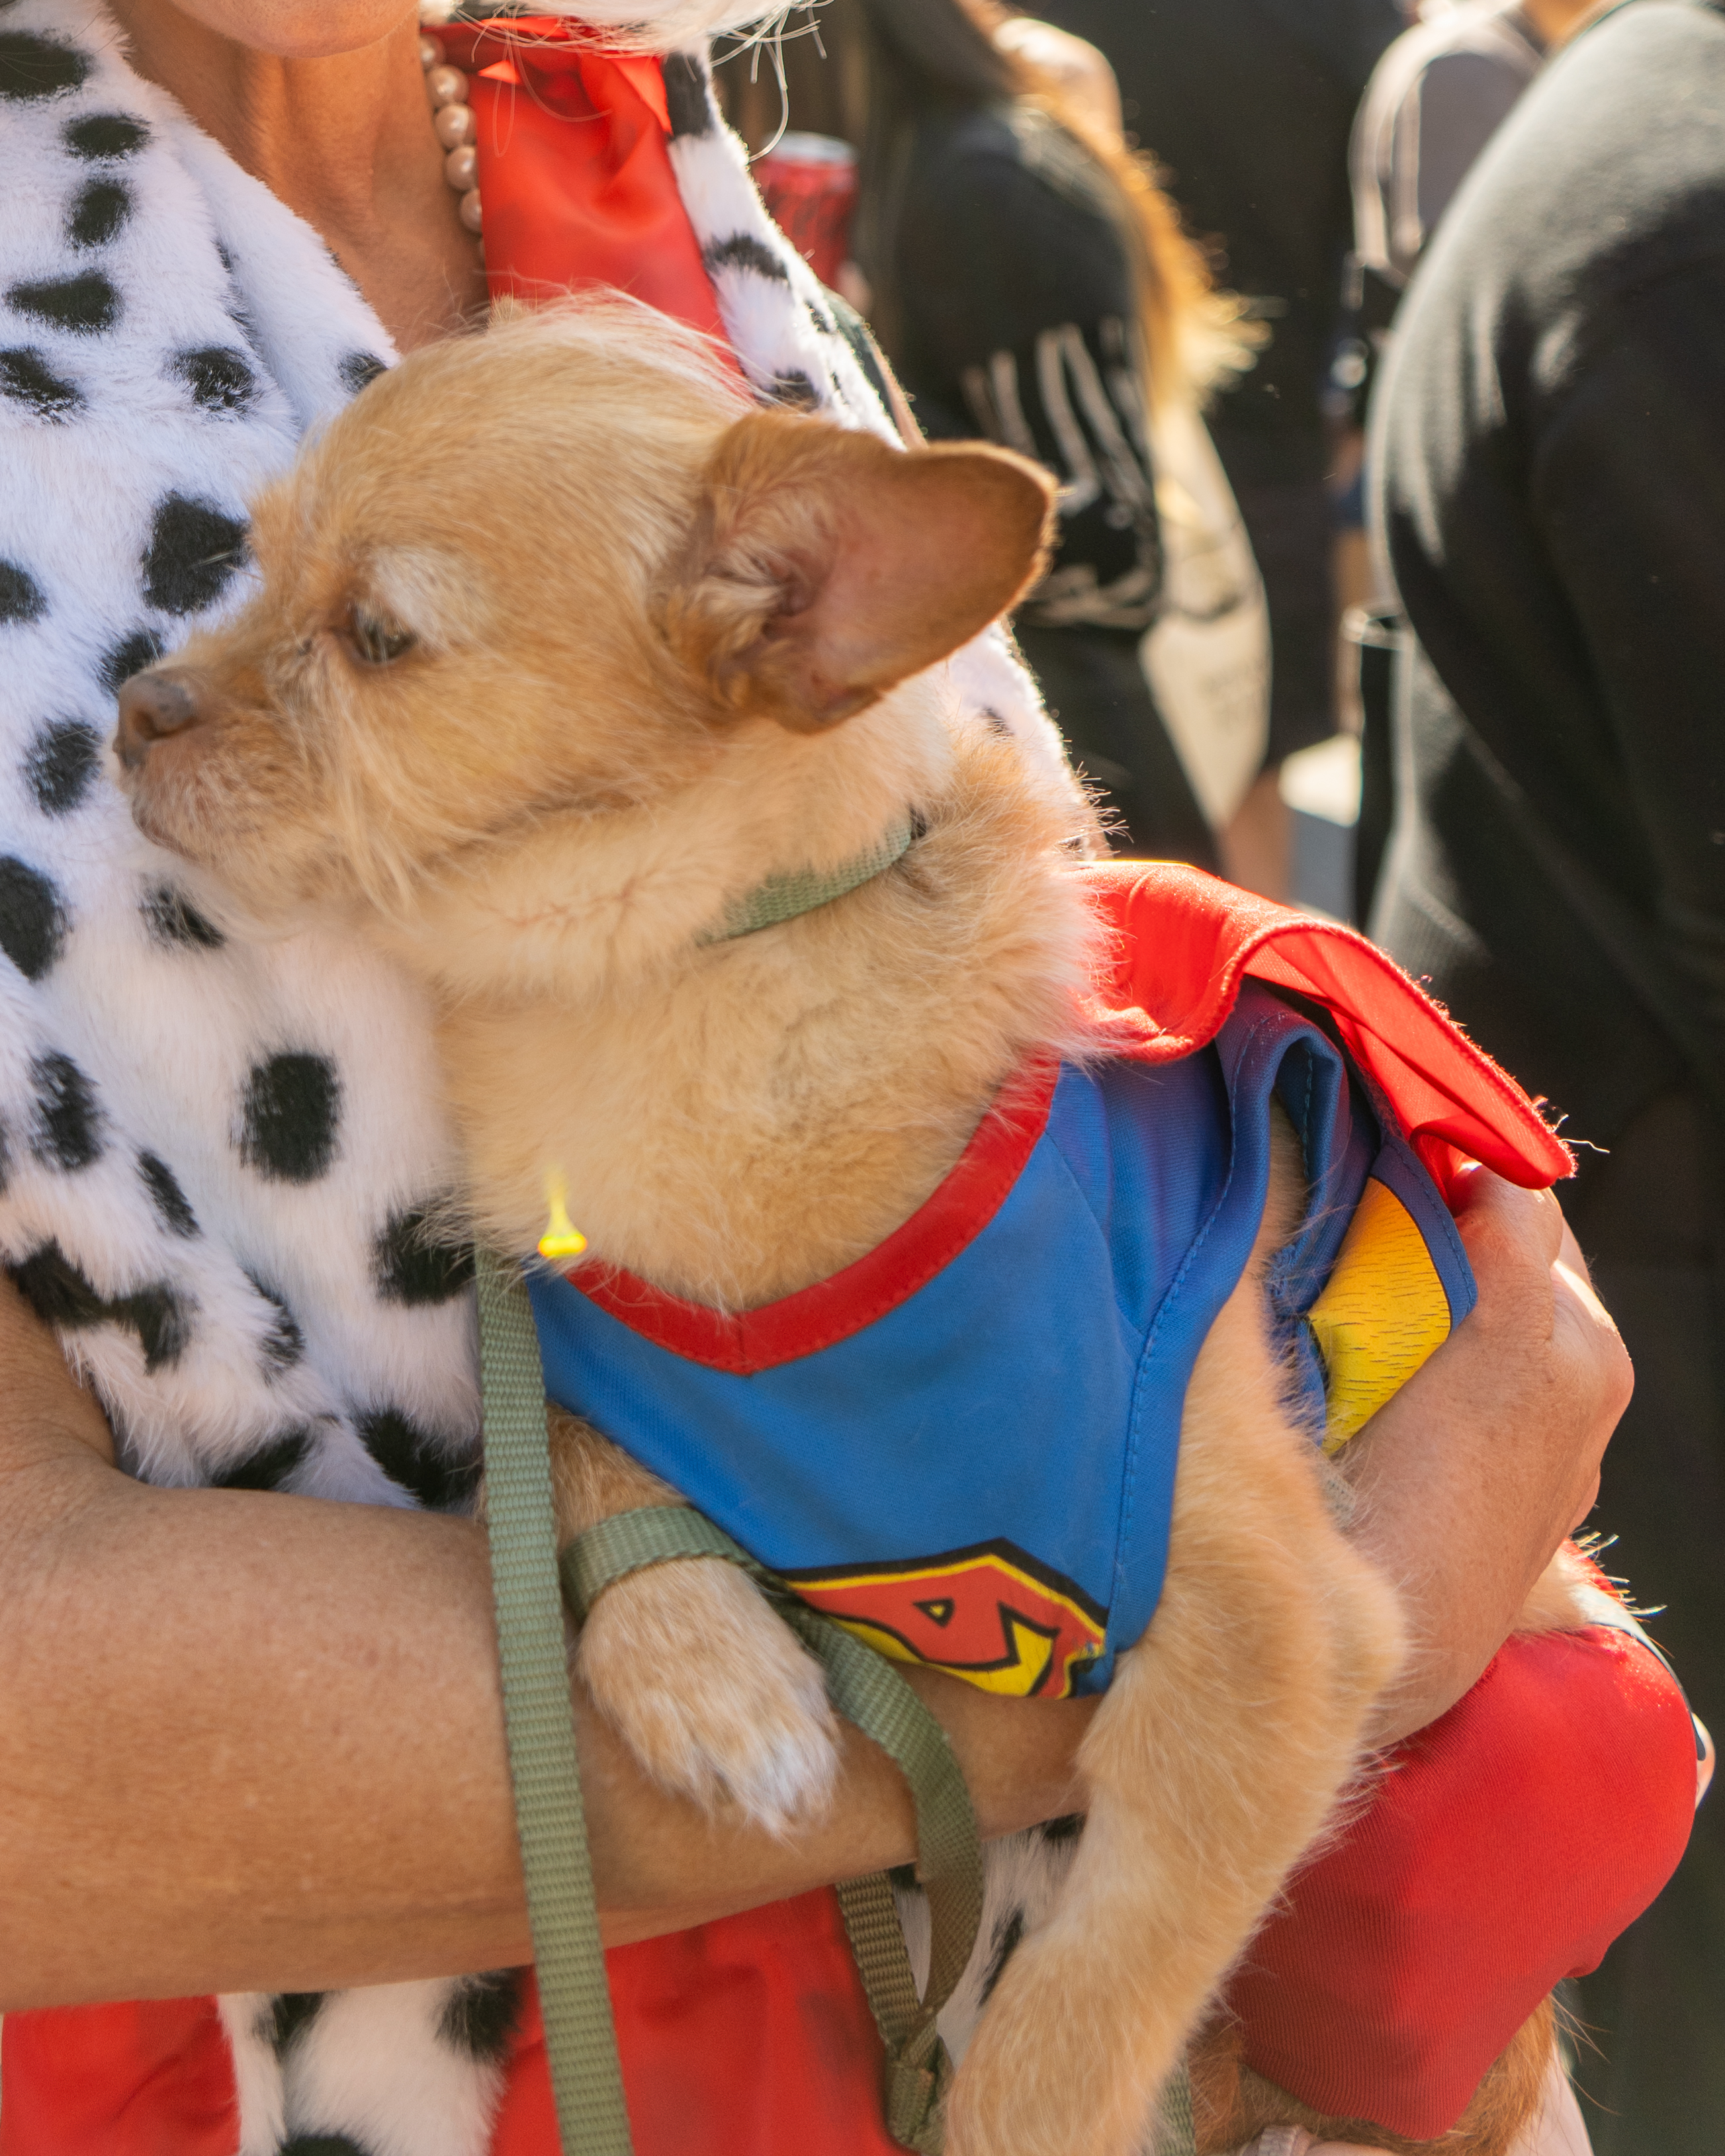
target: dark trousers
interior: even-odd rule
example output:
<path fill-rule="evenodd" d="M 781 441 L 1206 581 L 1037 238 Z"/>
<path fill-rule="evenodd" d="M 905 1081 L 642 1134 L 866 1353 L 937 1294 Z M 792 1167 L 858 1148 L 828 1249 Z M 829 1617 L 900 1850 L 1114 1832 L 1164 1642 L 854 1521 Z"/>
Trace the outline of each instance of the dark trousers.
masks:
<path fill-rule="evenodd" d="M 1663 1607 L 1649 1625 L 1717 1743 L 1725 1735 L 1725 1178 L 1718 1132 L 1693 1096 L 1667 1096 L 1639 1114 L 1606 1157 L 1586 1154 L 1579 1179 L 1559 1192 L 1602 1298 L 1619 1323 L 1635 1366 L 1635 1394 L 1607 1453 L 1594 1526 L 1618 1539 L 1603 1559 L 1607 1571 L 1626 1578 L 1639 1604 Z M 1702 1804 L 1686 1860 L 1662 1897 L 1579 1987 L 1583 2027 L 1576 2077 L 1596 2156 L 1717 2156 L 1725 2147 L 1725 1792 L 1717 1789 Z"/>
<path fill-rule="evenodd" d="M 1101 803 L 1117 855 L 1183 861 L 1214 872 L 1219 867 L 1214 840 L 1155 706 L 1138 658 L 1139 632 L 1086 627 L 1045 628 L 1019 625 L 1015 633 L 1075 762 L 1105 797 Z"/>

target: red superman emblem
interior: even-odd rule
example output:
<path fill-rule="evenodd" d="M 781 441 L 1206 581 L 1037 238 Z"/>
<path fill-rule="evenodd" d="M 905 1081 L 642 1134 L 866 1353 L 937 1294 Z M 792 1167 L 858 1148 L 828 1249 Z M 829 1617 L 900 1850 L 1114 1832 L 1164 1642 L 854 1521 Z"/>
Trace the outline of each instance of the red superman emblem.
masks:
<path fill-rule="evenodd" d="M 1107 1614 L 1069 1579 L 1041 1565 L 1012 1543 L 1002 1540 L 926 1558 L 786 1574 L 788 1583 L 803 1599 L 891 1659 L 927 1664 L 1007 1697 L 1070 1697 L 1076 1674 L 1103 1653 Z"/>

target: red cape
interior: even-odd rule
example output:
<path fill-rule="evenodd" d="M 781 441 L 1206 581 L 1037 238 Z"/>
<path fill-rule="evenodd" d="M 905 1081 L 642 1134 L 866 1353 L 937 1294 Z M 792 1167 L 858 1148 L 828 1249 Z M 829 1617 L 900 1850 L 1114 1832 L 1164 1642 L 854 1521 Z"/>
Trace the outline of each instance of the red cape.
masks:
<path fill-rule="evenodd" d="M 1101 916 L 1115 932 L 1109 968 L 1096 984 L 1092 1013 L 1122 1055 L 1151 1063 L 1174 1061 L 1208 1045 L 1230 1015 L 1247 977 L 1308 996 L 1330 1008 L 1350 1055 L 1388 1097 L 1439 1184 L 1447 1191 L 1460 1159 L 1477 1161 L 1522 1188 L 1543 1188 L 1574 1173 L 1572 1157 L 1524 1092 L 1399 968 L 1355 931 L 1325 919 L 1299 914 L 1180 864 L 1119 861 L 1096 865 L 1081 871 Z"/>

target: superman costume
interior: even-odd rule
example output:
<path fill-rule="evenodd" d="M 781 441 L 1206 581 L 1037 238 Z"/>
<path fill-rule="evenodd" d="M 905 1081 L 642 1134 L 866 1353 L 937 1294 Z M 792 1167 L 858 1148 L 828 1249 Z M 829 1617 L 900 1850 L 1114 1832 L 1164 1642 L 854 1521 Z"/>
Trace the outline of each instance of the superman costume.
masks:
<path fill-rule="evenodd" d="M 1086 872 L 1121 942 L 1116 975 L 1092 1014 L 1103 1055 L 1091 1066 L 1044 1067 L 1009 1087 L 940 1188 L 884 1244 L 839 1275 L 764 1308 L 725 1317 L 592 1261 L 532 1284 L 547 1390 L 671 1484 L 811 1602 L 893 1658 L 927 1662 L 998 1693 L 1055 1697 L 1104 1689 L 1117 1653 L 1147 1629 L 1163 1587 L 1183 1403 L 1199 1347 L 1249 1260 L 1269 1188 L 1271 1101 L 1280 1101 L 1301 1142 L 1311 1195 L 1304 1221 L 1266 1277 L 1272 1318 L 1288 1352 L 1295 1408 L 1328 1450 L 1339 1448 L 1471 1312 L 1476 1291 L 1464 1250 L 1440 1191 L 1384 1089 L 1343 1033 L 1418 1011 L 1439 1081 L 1461 1091 L 1490 1070 L 1404 979 L 1348 937 L 1326 1001 L 1290 952 L 1325 932 L 1282 921 L 1280 979 L 1245 977 L 1203 1042 L 1145 1034 L 1143 1004 L 1130 1000 L 1162 955 L 1139 952 L 1130 929 L 1135 895 L 1179 893 L 1178 872 L 1123 865 Z M 1564 1158 L 1527 1102 L 1504 1082 L 1490 1107 L 1528 1178 Z"/>

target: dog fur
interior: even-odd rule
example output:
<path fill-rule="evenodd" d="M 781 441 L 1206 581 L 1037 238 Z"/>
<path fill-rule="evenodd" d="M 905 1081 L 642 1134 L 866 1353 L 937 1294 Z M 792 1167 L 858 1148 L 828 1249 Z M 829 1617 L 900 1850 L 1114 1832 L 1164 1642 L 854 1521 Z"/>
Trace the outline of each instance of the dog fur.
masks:
<path fill-rule="evenodd" d="M 1034 466 L 981 446 L 905 452 L 814 420 L 759 410 L 694 336 L 614 301 L 499 323 L 487 337 L 433 348 L 373 384 L 254 512 L 261 592 L 242 614 L 126 688 L 118 747 L 139 827 L 203 870 L 225 919 L 257 935 L 333 918 L 390 954 L 431 992 L 475 1232 L 511 1255 L 533 1247 L 554 1170 L 597 1255 L 715 1308 L 762 1305 L 833 1273 L 878 1244 L 931 1194 L 1027 1056 L 1096 1055 L 1076 1009 L 1092 959 L 1091 914 L 1070 868 L 1070 798 L 983 725 L 957 725 L 942 663 L 1027 589 L 1041 562 L 1050 490 Z M 1089 1820 L 1056 1907 L 1009 1964 L 965 2056 L 947 2118 L 952 2156 L 1132 2156 L 1163 2081 L 1267 1906 L 1354 1774 L 1368 1714 L 1403 1657 L 1398 1597 L 1339 1532 L 1310 1438 L 1291 1424 L 1267 1335 L 1260 1276 L 1304 1208 L 1297 1149 L 1285 1131 L 1255 1258 L 1204 1345 L 1185 1403 L 1167 1583 L 1150 1630 L 1122 1661 L 1081 1748 Z M 788 1830 L 824 1799 L 836 1759 L 819 1674 L 739 1573 L 696 1561 L 639 1574 L 601 1598 L 577 1650 L 592 1695 L 665 1786 Z M 728 905 L 773 872 L 831 869 L 866 850 L 912 811 L 923 834 L 897 868 L 764 936 L 709 942 Z M 562 1530 L 672 1493 L 567 1417 L 556 1430 Z M 1235 2070 L 1214 2038 L 1199 2082 L 1217 2132 L 1303 2113 Z M 1499 2156 L 1522 2122 L 1512 2097 L 1445 2150 Z M 1520 2046 L 1545 2058 L 1544 2022 Z"/>

